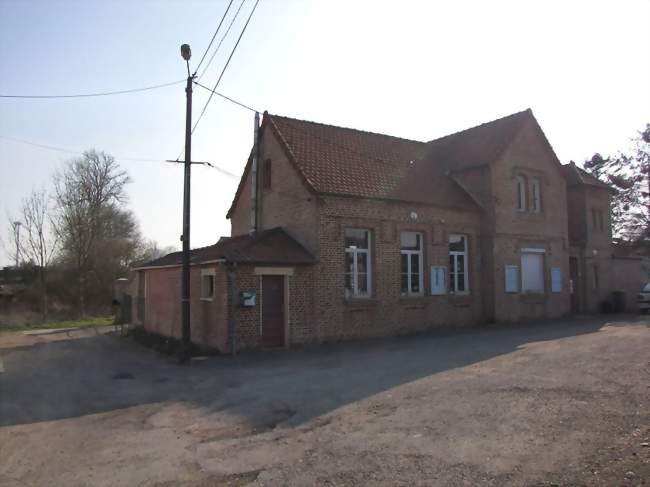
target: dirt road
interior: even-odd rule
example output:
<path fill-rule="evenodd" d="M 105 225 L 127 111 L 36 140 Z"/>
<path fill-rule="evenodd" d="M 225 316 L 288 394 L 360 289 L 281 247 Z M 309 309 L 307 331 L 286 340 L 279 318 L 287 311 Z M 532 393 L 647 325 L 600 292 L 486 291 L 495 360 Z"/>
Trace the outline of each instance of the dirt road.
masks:
<path fill-rule="evenodd" d="M 650 321 L 633 318 L 610 321 L 594 318 L 477 330 L 456 334 L 435 334 L 320 347 L 298 351 L 243 354 L 235 358 L 214 357 L 182 367 L 128 339 L 88 332 L 35 336 L 0 334 L 0 485 L 123 486 L 310 485 L 650 485 Z"/>

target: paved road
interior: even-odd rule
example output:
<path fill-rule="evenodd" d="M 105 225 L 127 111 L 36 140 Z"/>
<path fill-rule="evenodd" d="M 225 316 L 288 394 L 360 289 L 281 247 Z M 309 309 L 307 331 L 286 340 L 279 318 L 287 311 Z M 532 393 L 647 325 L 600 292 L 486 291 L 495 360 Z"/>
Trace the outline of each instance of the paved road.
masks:
<path fill-rule="evenodd" d="M 243 354 L 237 357 L 214 357 L 182 367 L 128 339 L 82 332 L 65 336 L 0 335 L 0 357 L 5 367 L 0 376 L 0 485 L 367 485 L 539 485 L 578 483 L 588 485 L 638 485 L 650 472 L 650 448 L 643 446 L 650 435 L 650 322 L 636 317 L 614 321 L 594 318 L 399 338 L 319 347 L 300 351 Z"/>

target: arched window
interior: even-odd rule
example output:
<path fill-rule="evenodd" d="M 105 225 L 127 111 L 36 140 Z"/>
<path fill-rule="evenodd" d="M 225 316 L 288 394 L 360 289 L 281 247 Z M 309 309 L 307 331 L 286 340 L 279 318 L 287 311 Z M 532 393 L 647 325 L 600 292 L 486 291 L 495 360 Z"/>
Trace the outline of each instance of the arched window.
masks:
<path fill-rule="evenodd" d="M 526 211 L 526 181 L 524 177 L 520 175 L 516 177 L 517 189 L 517 209 L 520 211 Z"/>

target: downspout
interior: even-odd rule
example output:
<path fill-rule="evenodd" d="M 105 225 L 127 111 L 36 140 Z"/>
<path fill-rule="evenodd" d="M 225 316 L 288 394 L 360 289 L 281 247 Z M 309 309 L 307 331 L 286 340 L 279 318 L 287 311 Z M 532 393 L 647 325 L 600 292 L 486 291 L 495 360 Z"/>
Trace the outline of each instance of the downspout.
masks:
<path fill-rule="evenodd" d="M 236 292 L 235 279 L 235 273 L 234 268 L 237 264 L 228 265 L 227 272 L 227 277 L 230 299 L 230 304 L 228 316 L 228 324 L 231 348 L 231 354 L 235 357 L 237 348 L 236 337 L 236 321 L 235 314 L 239 304 L 238 301 L 238 297 Z"/>
<path fill-rule="evenodd" d="M 255 112 L 254 127 L 254 139 L 252 155 L 251 174 L 251 221 L 250 234 L 252 235 L 256 233 L 258 225 L 258 185 L 257 181 L 258 163 L 258 155 L 259 149 L 258 145 L 259 131 L 259 112 Z"/>

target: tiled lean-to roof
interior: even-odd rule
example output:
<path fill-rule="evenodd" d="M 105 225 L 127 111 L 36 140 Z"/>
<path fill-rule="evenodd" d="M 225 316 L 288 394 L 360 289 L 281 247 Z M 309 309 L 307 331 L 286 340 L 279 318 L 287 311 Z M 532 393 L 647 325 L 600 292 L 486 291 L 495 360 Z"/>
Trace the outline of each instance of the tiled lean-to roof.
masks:
<path fill-rule="evenodd" d="M 235 263 L 282 265 L 297 265 L 314 263 L 315 259 L 308 251 L 281 228 L 276 228 L 259 232 L 253 235 L 246 235 L 234 237 L 224 237 L 215 244 L 210 246 L 190 250 L 190 264 L 194 264 L 222 260 L 226 262 Z M 174 252 L 139 266 L 140 269 L 145 268 L 177 266 L 182 265 L 182 252 Z"/>

